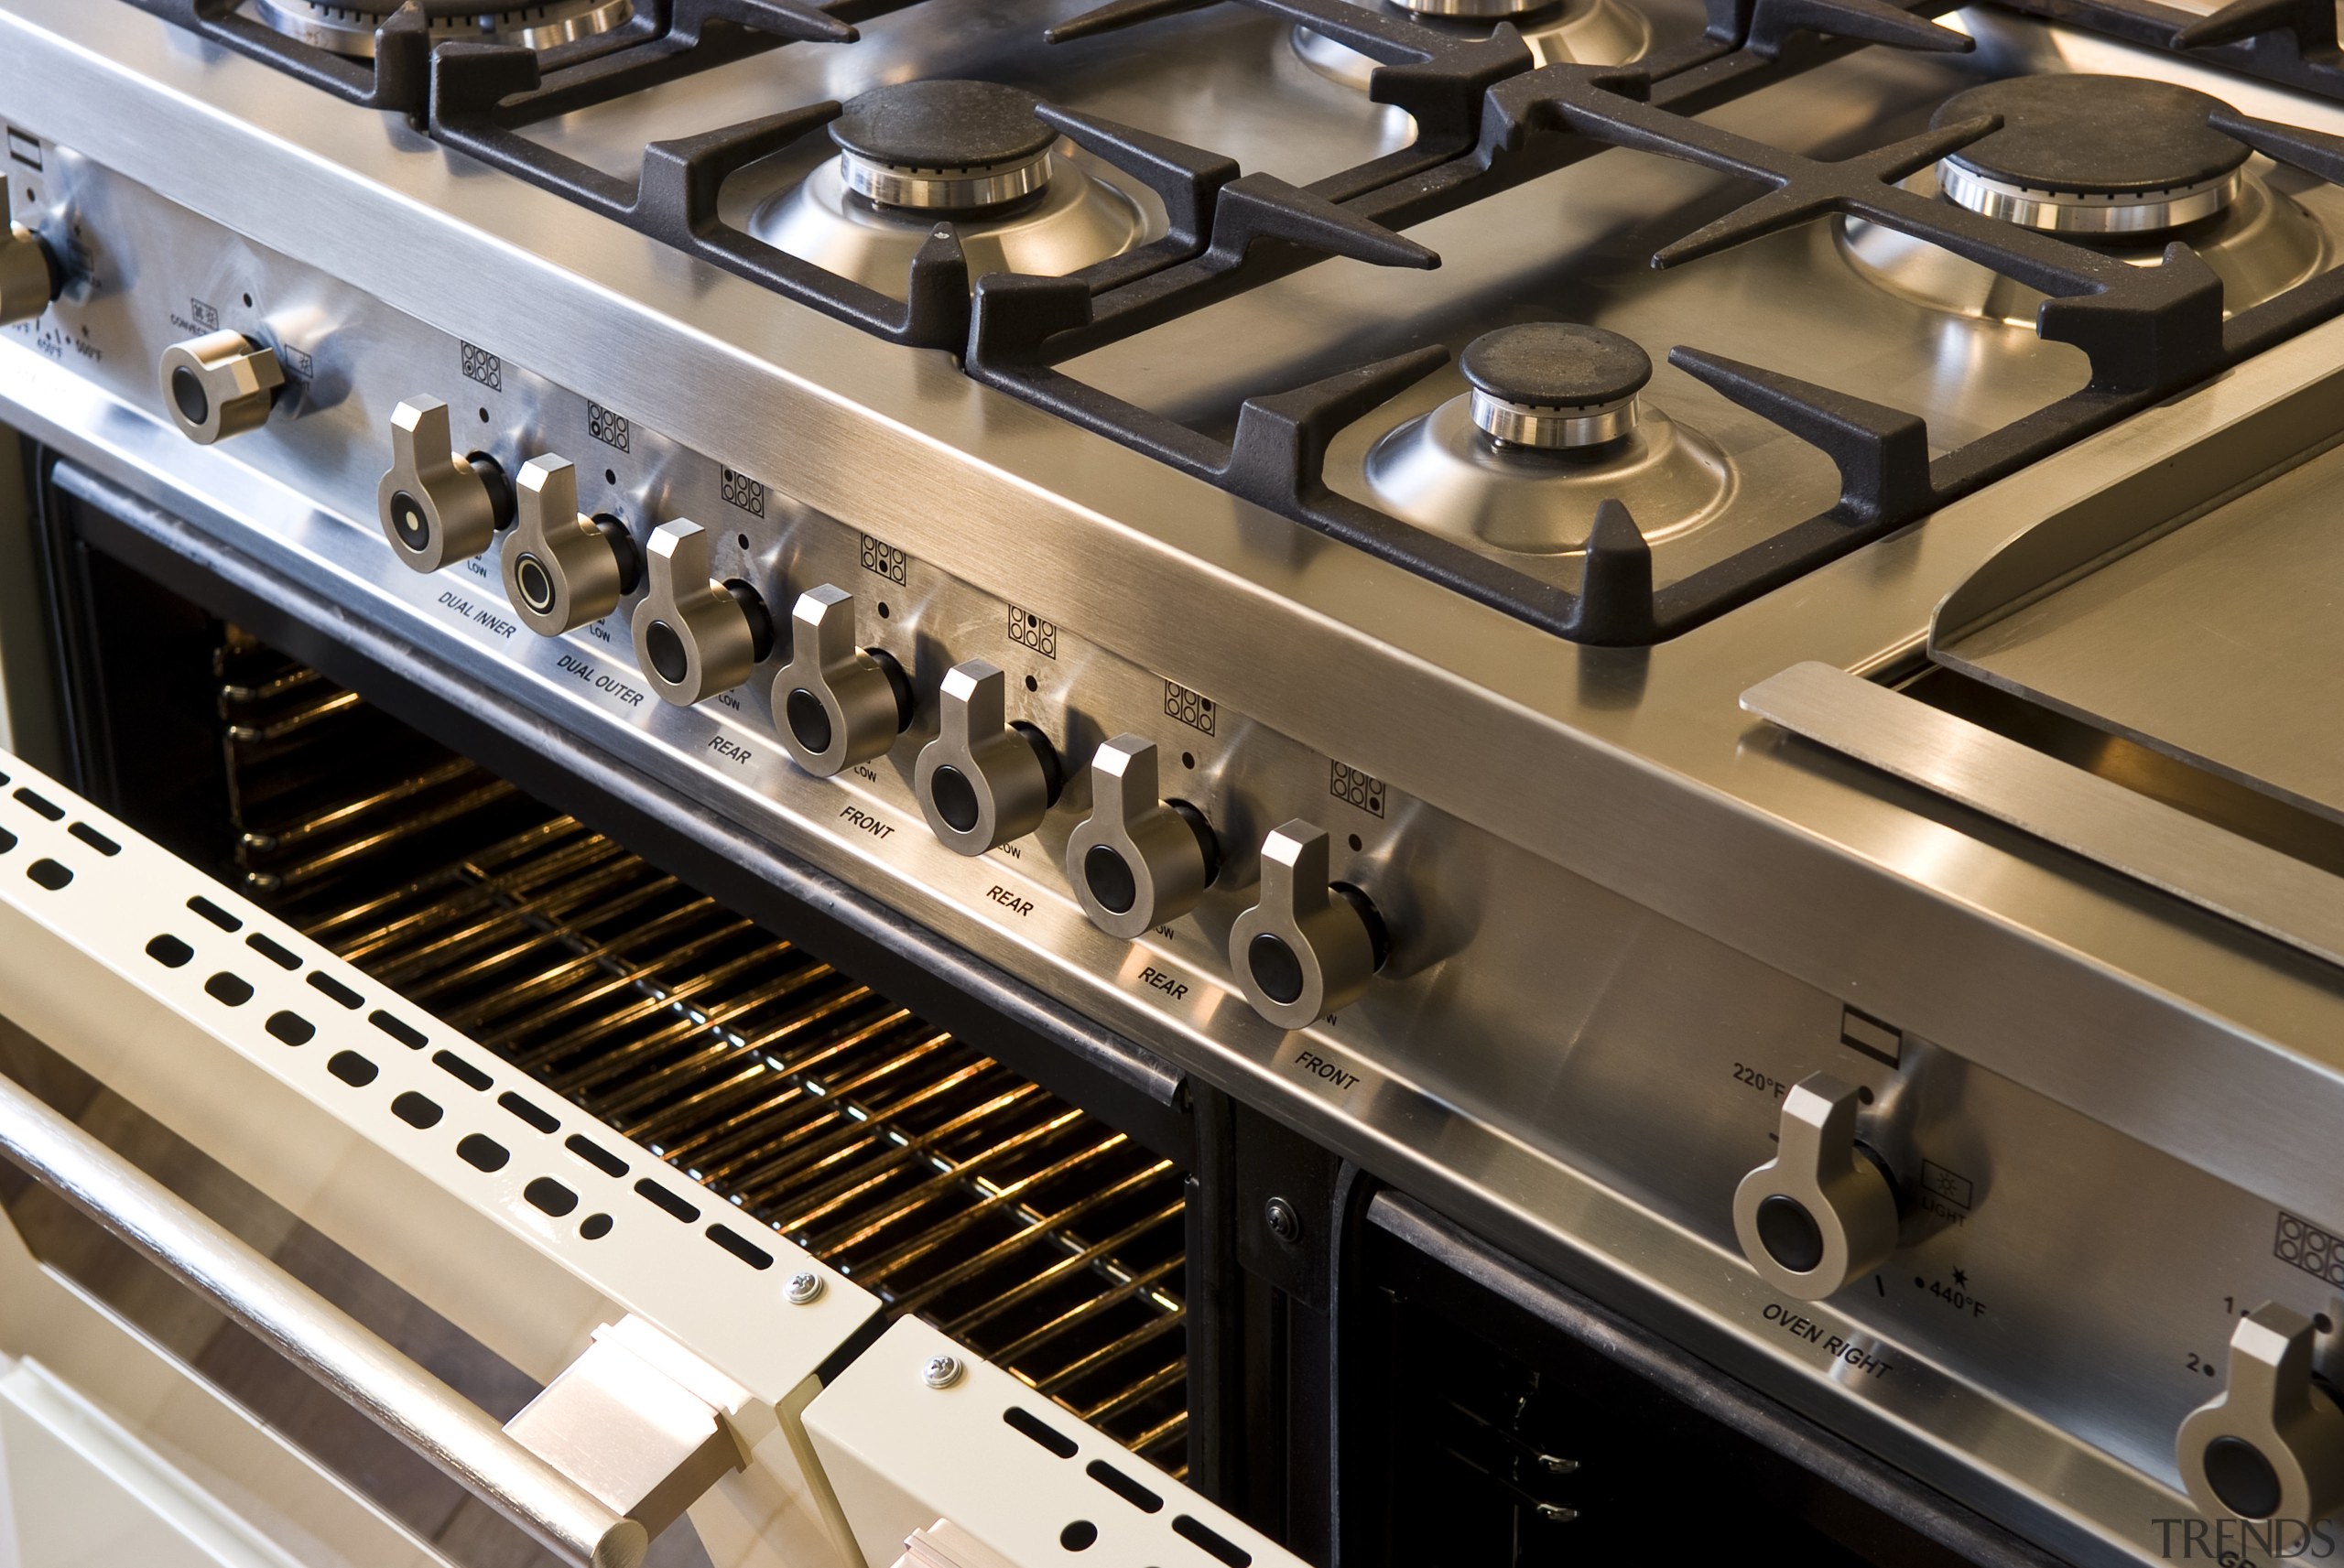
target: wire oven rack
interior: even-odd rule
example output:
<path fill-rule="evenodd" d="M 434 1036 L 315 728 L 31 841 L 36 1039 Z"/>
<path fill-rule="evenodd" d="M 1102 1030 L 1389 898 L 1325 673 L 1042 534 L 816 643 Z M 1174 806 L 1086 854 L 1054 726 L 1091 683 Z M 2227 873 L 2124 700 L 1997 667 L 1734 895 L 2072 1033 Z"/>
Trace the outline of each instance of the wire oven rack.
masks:
<path fill-rule="evenodd" d="M 553 813 L 309 671 L 231 630 L 217 664 L 233 860 L 246 889 L 329 946 L 881 1296 L 893 1314 L 917 1314 L 1174 1475 L 1186 1469 L 1185 1176 L 1168 1162 L 803 950 L 778 940 L 569 817 Z"/>

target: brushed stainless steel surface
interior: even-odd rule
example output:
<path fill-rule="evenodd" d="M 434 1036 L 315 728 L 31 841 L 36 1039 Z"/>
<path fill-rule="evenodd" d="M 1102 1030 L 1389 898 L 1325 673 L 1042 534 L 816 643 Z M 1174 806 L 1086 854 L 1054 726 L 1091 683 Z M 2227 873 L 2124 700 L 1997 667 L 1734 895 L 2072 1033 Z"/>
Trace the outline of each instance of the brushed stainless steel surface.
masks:
<path fill-rule="evenodd" d="M 2344 738 L 2320 718 L 2344 690 L 2344 662 L 2335 657 L 2337 556 L 2333 494 L 2344 472 L 2344 451 L 2330 450 L 1995 621 L 1935 642 L 1932 654 L 1947 665 L 2331 819 L 2344 820 Z"/>
<path fill-rule="evenodd" d="M 2331 1394 L 2313 1382 L 2315 1320 L 2277 1303 L 2265 1303 L 2241 1316 L 2227 1349 L 2224 1391 L 2189 1415 L 2176 1436 L 2178 1463 L 2193 1500 L 2208 1518 L 2290 1522 L 2296 1530 L 2328 1518 L 2344 1499 L 2344 1418 Z"/>
<path fill-rule="evenodd" d="M 2088 859 L 2334 963 L 2344 963 L 2344 880 L 1993 732 L 1830 666 L 1807 663 L 1758 684 L 1742 697 L 1744 708 L 1787 730 L 1937 793 Z"/>
<path fill-rule="evenodd" d="M 619 1514 L 506 1433 L 494 1421 L 330 1303 L 15 1083 L 0 1077 L 0 1152 L 255 1335 L 568 1562 L 584 1568 L 635 1568 L 649 1544 L 644 1525 Z"/>

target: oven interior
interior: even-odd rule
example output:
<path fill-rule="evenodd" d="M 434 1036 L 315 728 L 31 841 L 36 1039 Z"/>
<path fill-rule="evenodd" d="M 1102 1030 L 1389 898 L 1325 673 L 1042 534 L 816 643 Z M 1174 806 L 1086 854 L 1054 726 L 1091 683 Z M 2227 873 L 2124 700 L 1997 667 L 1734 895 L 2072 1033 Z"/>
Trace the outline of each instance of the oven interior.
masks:
<path fill-rule="evenodd" d="M 1019 1056 L 1011 1033 L 972 1044 L 870 980 L 701 892 L 574 816 L 432 736 L 463 733 L 454 719 L 412 725 L 282 649 L 304 644 L 320 665 L 342 658 L 326 611 L 269 600 L 154 545 L 135 501 L 47 453 L 34 462 L 64 754 L 48 762 L 76 787 L 881 1295 L 892 1314 L 918 1314 L 1314 1562 L 1360 1568 L 1420 1561 L 1524 1567 L 1682 1549 L 1696 1500 L 1703 1553 L 1789 1552 L 1813 1563 L 1894 1568 L 2053 1561 L 1969 1510 L 1468 1234 L 1199 1080 L 1184 1079 L 1172 1115 L 1140 1114 L 1080 1071 L 1052 1078 L 1053 1044 Z M 399 1293 L 314 1235 L 302 1241 L 345 1304 Z M 526 1379 L 492 1364 L 469 1381 L 485 1409 L 527 1398 Z M 352 655 L 342 674 L 387 703 L 407 677 Z M 1319 1223 L 1297 1245 L 1264 1222 L 1270 1198 Z M 544 794 L 559 794 L 559 774 L 524 773 Z"/>

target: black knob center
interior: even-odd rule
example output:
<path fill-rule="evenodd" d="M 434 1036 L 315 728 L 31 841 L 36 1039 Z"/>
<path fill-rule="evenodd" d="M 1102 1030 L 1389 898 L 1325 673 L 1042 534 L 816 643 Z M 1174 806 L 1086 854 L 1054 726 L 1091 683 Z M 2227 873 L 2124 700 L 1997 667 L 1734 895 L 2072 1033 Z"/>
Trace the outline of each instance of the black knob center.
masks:
<path fill-rule="evenodd" d="M 1136 902 L 1137 891 L 1135 878 L 1128 862 L 1119 851 L 1104 843 L 1091 847 L 1084 858 L 1084 875 L 1088 888 L 1101 906 L 1118 915 L 1129 912 Z"/>
<path fill-rule="evenodd" d="M 679 684 L 684 681 L 689 670 L 689 658 L 681 636 L 665 620 L 654 620 L 648 627 L 646 637 L 646 650 L 654 670 L 665 681 Z"/>
<path fill-rule="evenodd" d="M 1300 998 L 1304 986 L 1304 970 L 1299 958 L 1288 943 L 1276 935 L 1264 932 L 1254 936 L 1247 948 L 1248 966 L 1257 985 L 1275 1003 L 1291 1004 Z"/>
<path fill-rule="evenodd" d="M 2221 1436 L 2208 1444 L 2203 1458 L 2208 1482 L 2219 1499 L 2234 1513 L 2245 1519 L 2265 1519 L 2275 1514 L 2282 1501 L 2282 1484 L 2273 1465 L 2256 1446 L 2236 1436 Z"/>
<path fill-rule="evenodd" d="M 819 755 L 829 752 L 833 737 L 833 727 L 828 711 L 812 691 L 800 687 L 790 691 L 785 702 L 785 717 L 794 737 L 808 752 Z"/>
<path fill-rule="evenodd" d="M 957 832 L 970 832 L 977 827 L 981 814 L 980 801 L 972 783 L 957 768 L 948 764 L 938 768 L 930 777 L 930 795 L 940 816 Z"/>
<path fill-rule="evenodd" d="M 1804 1205 L 1786 1195 L 1775 1194 L 1762 1200 L 1756 1211 L 1756 1227 L 1762 1245 L 1774 1261 L 1793 1273 L 1805 1274 L 1816 1269 L 1823 1260 L 1824 1246 L 1820 1227 Z"/>
<path fill-rule="evenodd" d="M 525 604 L 532 610 L 540 613 L 549 612 L 554 607 L 557 595 L 552 578 L 543 563 L 533 554 L 523 554 L 515 564 L 515 582 Z"/>
<path fill-rule="evenodd" d="M 181 416 L 190 425 L 201 426 L 207 422 L 211 409 L 210 398 L 201 377 L 191 367 L 183 364 L 173 369 L 170 384 L 173 400 Z"/>
<path fill-rule="evenodd" d="M 431 528 L 429 517 L 414 496 L 403 490 L 393 494 L 391 502 L 391 517 L 393 527 L 402 544 L 418 554 L 429 549 L 431 540 Z"/>

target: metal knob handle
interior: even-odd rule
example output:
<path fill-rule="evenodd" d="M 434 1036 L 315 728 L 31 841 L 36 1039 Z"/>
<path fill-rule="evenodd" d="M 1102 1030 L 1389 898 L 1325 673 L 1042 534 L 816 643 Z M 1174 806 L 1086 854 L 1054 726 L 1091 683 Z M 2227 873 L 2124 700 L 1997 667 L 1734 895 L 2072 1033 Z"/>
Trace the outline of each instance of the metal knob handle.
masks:
<path fill-rule="evenodd" d="M 63 282 L 62 270 L 44 240 L 27 226 L 8 221 L 0 231 L 0 327 L 37 319 L 60 293 Z M 5 175 L 0 175 L 0 220 L 9 211 L 10 190 Z"/>
<path fill-rule="evenodd" d="M 1063 778 L 1056 751 L 1034 725 L 1006 721 L 1004 672 L 982 660 L 970 660 L 950 670 L 939 691 L 939 734 L 918 753 L 914 785 L 930 828 L 948 848 L 971 858 L 1035 830 L 1058 795 Z"/>
<path fill-rule="evenodd" d="M 1884 1260 L 1895 1247 L 1900 1221 L 1894 1186 L 1875 1158 L 1854 1140 L 1861 1090 L 1825 1074 L 1815 1074 L 1792 1087 L 1782 1104 L 1777 1156 L 1747 1173 L 1735 1191 L 1732 1212 L 1737 1237 L 1748 1260 L 1772 1287 L 1796 1299 L 1821 1301 Z"/>
<path fill-rule="evenodd" d="M 378 514 L 385 536 L 401 560 L 415 570 L 428 573 L 486 551 L 496 531 L 514 520 L 514 500 L 501 467 L 484 454 L 458 455 L 454 450 L 449 406 L 438 398 L 415 398 L 398 404 L 392 419 L 393 464 L 378 485 Z"/>
<path fill-rule="evenodd" d="M 1157 747 L 1138 736 L 1126 733 L 1101 746 L 1091 762 L 1092 808 L 1069 838 L 1065 864 L 1076 895 L 1092 924 L 1112 935 L 1130 940 L 1193 909 L 1218 871 L 1218 844 L 1201 811 L 1184 802 L 1161 800 Z"/>
<path fill-rule="evenodd" d="M 641 557 L 629 534 L 616 518 L 583 516 L 579 511 L 576 469 L 569 460 L 548 454 L 525 463 L 518 477 L 516 524 L 503 555 L 502 573 L 508 599 L 525 625 L 543 636 L 556 636 L 609 615 L 640 579 Z"/>
<path fill-rule="evenodd" d="M 836 586 L 825 584 L 800 594 L 792 611 L 791 659 L 774 683 L 773 704 L 785 746 L 800 767 L 819 777 L 832 777 L 850 766 L 884 754 L 909 724 L 914 706 L 909 681 L 897 661 L 882 651 L 860 648 L 853 597 Z"/>
<path fill-rule="evenodd" d="M 631 630 L 640 668 L 661 699 L 678 706 L 690 706 L 744 683 L 755 664 L 770 651 L 773 628 L 761 599 L 748 584 L 713 579 L 710 535 L 699 524 L 678 519 L 655 529 L 646 553 L 646 594 L 633 614 Z"/>
<path fill-rule="evenodd" d="M 2196 1505 L 2211 1519 L 2228 1515 L 2249 1520 L 2287 1519 L 2310 1527 L 2344 1504 L 2344 1412 L 2311 1376 L 2315 1324 L 2293 1310 L 2268 1302 L 2238 1322 L 2230 1339 L 2224 1392 L 2184 1419 L 2176 1437 L 2176 1459 L 2186 1487 Z"/>
<path fill-rule="evenodd" d="M 223 330 L 170 345 L 159 361 L 159 381 L 166 408 L 181 434 L 198 444 L 208 445 L 259 427 L 266 421 L 286 378 L 275 351 L 233 330 Z"/>
<path fill-rule="evenodd" d="M 1264 843 L 1258 903 L 1240 916 L 1230 933 L 1230 964 L 1249 1003 L 1268 1022 L 1292 1031 L 1309 1027 L 1358 999 L 1384 961 L 1387 948 L 1384 923 L 1365 893 L 1347 884 L 1330 884 L 1330 847 L 1327 833 L 1297 819 L 1275 829 Z"/>

